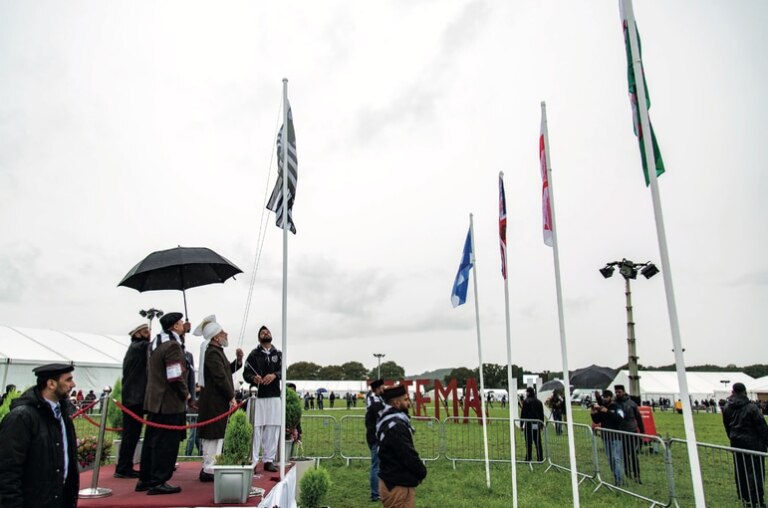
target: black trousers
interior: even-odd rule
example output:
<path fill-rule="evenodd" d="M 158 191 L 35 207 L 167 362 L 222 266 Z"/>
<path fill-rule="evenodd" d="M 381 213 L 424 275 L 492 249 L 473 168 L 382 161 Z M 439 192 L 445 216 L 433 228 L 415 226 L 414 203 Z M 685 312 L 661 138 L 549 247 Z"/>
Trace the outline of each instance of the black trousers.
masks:
<path fill-rule="evenodd" d="M 123 430 L 121 436 L 121 440 L 120 451 L 115 471 L 118 473 L 125 473 L 133 470 L 133 457 L 136 446 L 139 440 L 143 424 L 142 424 L 126 414 L 123 414 Z M 126 405 L 126 408 L 140 416 L 144 414 L 143 405 Z"/>
<path fill-rule="evenodd" d="M 753 507 L 765 507 L 764 494 L 765 464 L 763 456 L 734 452 L 733 456 L 734 464 L 734 473 L 738 497 L 744 506 Z M 732 444 L 733 447 L 750 449 L 742 443 Z"/>
<path fill-rule="evenodd" d="M 155 486 L 166 482 L 172 477 L 176 461 L 178 457 L 179 445 L 185 435 L 185 431 L 161 429 L 148 425 L 145 435 L 141 458 L 140 482 L 150 486 Z M 147 421 L 168 425 L 186 425 L 186 413 L 166 414 L 148 413 Z"/>
<path fill-rule="evenodd" d="M 537 427 L 542 424 L 537 423 L 525 422 L 526 456 L 525 461 L 529 463 L 532 459 L 532 448 L 535 443 L 537 456 L 537 461 L 541 461 L 543 455 L 540 429 Z M 533 424 L 537 426 L 536 428 L 532 428 Z"/>

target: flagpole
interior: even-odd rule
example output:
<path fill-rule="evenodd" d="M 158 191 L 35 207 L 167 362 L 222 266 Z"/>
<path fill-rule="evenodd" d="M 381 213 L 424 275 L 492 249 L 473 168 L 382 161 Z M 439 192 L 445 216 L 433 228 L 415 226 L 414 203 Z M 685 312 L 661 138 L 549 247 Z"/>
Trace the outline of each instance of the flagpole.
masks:
<path fill-rule="evenodd" d="M 508 269 L 506 248 L 504 248 L 502 253 L 503 257 L 502 263 L 505 268 L 504 286 L 505 302 L 506 326 L 507 364 L 508 390 L 509 427 L 510 439 L 511 472 L 513 501 L 513 508 L 517 508 L 518 504 L 517 486 L 515 430 L 512 399 L 512 357 L 509 304 L 508 277 L 509 276 Z M 504 172 L 500 170 L 499 178 L 503 185 Z M 506 230 L 503 238 L 501 239 L 506 246 Z M 515 404 L 517 400 L 515 393 Z"/>
<path fill-rule="evenodd" d="M 619 0 L 620 10 L 623 14 L 622 19 L 626 16 L 633 70 L 636 84 L 638 108 L 640 120 L 640 131 L 637 135 L 642 135 L 643 148 L 646 158 L 661 261 L 665 292 L 671 331 L 677 375 L 682 399 L 684 423 L 695 503 L 698 508 L 706 506 L 691 406 L 681 339 L 668 251 L 657 175 L 656 160 L 653 150 L 642 61 L 640 55 L 634 14 L 631 0 Z"/>
<path fill-rule="evenodd" d="M 488 445 L 486 413 L 485 408 L 484 384 L 482 352 L 479 313 L 478 293 L 477 286 L 477 266 L 475 256 L 475 251 L 476 245 L 474 237 L 473 220 L 473 214 L 470 213 L 470 233 L 472 246 L 471 255 L 471 264 L 474 268 L 473 273 L 473 280 L 475 300 L 476 323 L 478 346 L 478 353 L 480 365 L 479 369 L 480 385 L 480 403 L 483 431 L 486 483 L 488 488 L 491 488 L 490 478 Z"/>
<path fill-rule="evenodd" d="M 547 180 L 551 213 L 554 262 L 558 312 L 560 337 L 563 373 L 563 378 L 567 423 L 567 429 L 570 465 L 570 472 L 573 501 L 573 507 L 579 508 L 580 502 L 578 487 L 577 470 L 571 402 L 569 371 L 567 355 L 567 346 L 566 342 L 559 261 L 559 251 L 557 235 L 555 205 L 553 183 L 551 172 L 551 161 L 549 151 L 548 129 L 546 115 L 546 105 L 543 100 L 541 104 L 542 120 L 542 134 L 544 138 L 544 144 Z"/>
<path fill-rule="evenodd" d="M 283 127 L 284 131 L 282 137 L 282 159 L 283 163 L 282 174 L 282 197 L 283 236 L 282 311 L 282 344 L 281 379 L 282 383 L 281 396 L 281 422 L 279 439 L 280 447 L 280 479 L 284 480 L 286 457 L 285 437 L 286 423 L 285 417 L 286 403 L 286 395 L 287 357 L 287 261 L 289 220 L 288 219 L 288 160 L 287 153 L 289 141 L 288 136 L 288 104 L 287 93 L 288 79 L 283 77 Z"/>

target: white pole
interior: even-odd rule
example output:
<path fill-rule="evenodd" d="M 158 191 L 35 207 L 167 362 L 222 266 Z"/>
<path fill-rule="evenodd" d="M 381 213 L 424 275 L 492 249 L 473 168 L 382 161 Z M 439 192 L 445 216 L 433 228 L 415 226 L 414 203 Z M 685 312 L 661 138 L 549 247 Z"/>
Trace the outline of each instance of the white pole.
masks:
<path fill-rule="evenodd" d="M 564 387 L 567 422 L 567 430 L 569 450 L 570 471 L 573 500 L 573 507 L 578 508 L 580 505 L 580 501 L 578 488 L 577 467 L 574 438 L 573 419 L 571 404 L 570 383 L 563 309 L 561 281 L 559 263 L 559 251 L 557 235 L 555 205 L 553 183 L 551 171 L 551 161 L 549 151 L 548 129 L 546 115 L 546 105 L 543 100 L 541 104 L 545 157 L 551 215 L 555 275 L 558 311 L 560 337 Z"/>
<path fill-rule="evenodd" d="M 480 328 L 477 282 L 477 269 L 475 253 L 476 245 L 474 237 L 473 222 L 473 214 L 470 213 L 470 231 L 472 247 L 471 254 L 471 261 L 473 268 L 473 280 L 475 300 L 476 324 L 478 345 L 480 388 L 480 395 L 479 393 L 483 432 L 485 467 L 487 488 L 491 489 L 490 477 L 487 428 L 485 405 L 483 365 Z"/>
<path fill-rule="evenodd" d="M 506 268 L 506 274 L 504 280 L 506 326 L 507 366 L 508 388 L 509 428 L 510 436 L 511 472 L 513 499 L 513 508 L 518 508 L 516 471 L 516 454 L 515 431 L 512 398 L 512 392 L 513 386 L 511 337 L 510 326 L 509 299 L 508 283 L 509 271 L 507 263 L 507 253 L 505 248 L 503 252 L 503 264 Z M 500 171 L 499 178 L 503 182 L 504 173 Z M 506 246 L 506 234 L 503 240 Z M 517 400 L 515 394 L 515 402 Z"/>
<path fill-rule="evenodd" d="M 642 63 L 640 56 L 634 14 L 631 0 L 619 0 L 622 20 L 626 18 L 637 93 L 637 98 L 643 144 L 650 184 L 662 268 L 661 270 L 664 282 L 678 381 L 680 387 L 688 453 L 695 503 L 698 508 L 706 506 L 698 452 L 688 387 L 673 284 L 660 196 L 656 171 L 656 163 L 653 151 L 651 130 L 647 107 L 645 84 Z"/>
<path fill-rule="evenodd" d="M 287 90 L 288 80 L 284 77 L 283 82 L 283 121 L 282 144 L 282 181 L 283 185 L 282 192 L 283 241 L 283 264 L 282 305 L 282 345 L 281 380 L 282 384 L 281 395 L 281 428 L 279 437 L 280 449 L 280 479 L 284 480 L 286 456 L 285 438 L 286 422 L 285 418 L 286 402 L 286 382 L 288 357 L 287 352 L 287 267 L 288 233 L 289 224 L 288 217 L 288 155 L 288 107 Z"/>

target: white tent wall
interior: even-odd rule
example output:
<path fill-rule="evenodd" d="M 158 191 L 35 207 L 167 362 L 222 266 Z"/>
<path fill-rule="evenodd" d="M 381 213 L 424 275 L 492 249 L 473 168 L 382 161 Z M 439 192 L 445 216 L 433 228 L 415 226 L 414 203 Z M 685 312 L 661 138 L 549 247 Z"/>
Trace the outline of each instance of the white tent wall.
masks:
<path fill-rule="evenodd" d="M 696 400 L 713 399 L 718 400 L 730 394 L 731 386 L 738 381 L 748 385 L 755 380 L 750 376 L 742 372 L 733 371 L 727 372 L 697 372 L 688 371 L 686 375 L 691 399 Z M 642 400 L 658 399 L 662 397 L 671 399 L 673 402 L 680 398 L 680 393 L 676 371 L 639 371 L 641 395 Z M 615 384 L 622 384 L 627 388 L 629 384 L 628 370 L 621 370 L 608 387 L 612 390 Z"/>

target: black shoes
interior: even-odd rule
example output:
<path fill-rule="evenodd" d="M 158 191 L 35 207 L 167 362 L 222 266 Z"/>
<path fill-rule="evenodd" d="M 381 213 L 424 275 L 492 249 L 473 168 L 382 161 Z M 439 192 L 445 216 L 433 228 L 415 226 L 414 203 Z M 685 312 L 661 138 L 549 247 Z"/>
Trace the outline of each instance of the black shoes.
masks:
<path fill-rule="evenodd" d="M 134 479 L 139 478 L 140 475 L 138 471 L 133 470 L 130 470 L 121 472 L 116 471 L 113 475 L 114 478 L 123 479 Z"/>
<path fill-rule="evenodd" d="M 206 472 L 205 471 L 201 469 L 199 476 L 199 481 L 204 482 L 213 482 L 214 480 L 214 475 Z"/>
<path fill-rule="evenodd" d="M 278 472 L 278 468 L 271 462 L 266 462 L 263 467 L 264 471 L 274 472 Z"/>
<path fill-rule="evenodd" d="M 148 491 L 151 487 L 152 486 L 148 483 L 144 482 L 140 480 L 137 484 L 135 488 L 136 493 L 137 492 L 143 492 Z"/>
<path fill-rule="evenodd" d="M 177 486 L 173 486 L 165 483 L 149 488 L 147 492 L 148 495 L 152 495 L 173 494 L 181 492 L 181 488 Z"/>

